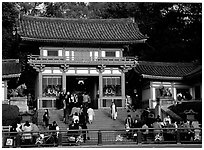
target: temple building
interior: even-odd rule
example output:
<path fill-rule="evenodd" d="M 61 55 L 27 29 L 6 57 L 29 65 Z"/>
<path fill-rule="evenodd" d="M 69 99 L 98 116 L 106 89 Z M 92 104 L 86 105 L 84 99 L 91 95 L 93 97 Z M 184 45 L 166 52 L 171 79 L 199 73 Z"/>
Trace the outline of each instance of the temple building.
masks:
<path fill-rule="evenodd" d="M 131 19 L 75 19 L 53 18 L 26 16 L 21 16 L 19 21 L 18 30 L 18 34 L 20 38 L 20 49 L 28 53 L 28 59 L 27 61 L 32 68 L 36 70 L 37 73 L 36 78 L 30 80 L 35 80 L 35 84 L 33 85 L 35 98 L 38 99 L 37 109 L 50 108 L 55 108 L 57 93 L 64 90 L 76 94 L 86 92 L 90 95 L 92 104 L 95 109 L 109 107 L 112 101 L 114 101 L 118 107 L 124 107 L 126 94 L 125 91 L 125 74 L 139 63 L 136 58 L 127 56 L 127 52 L 132 45 L 136 45 L 140 43 L 145 43 L 147 37 L 140 32 L 137 24 Z"/>
<path fill-rule="evenodd" d="M 140 106 L 144 108 L 148 107 L 154 109 L 157 104 L 157 100 L 159 97 L 161 107 L 165 108 L 171 105 L 179 103 L 183 101 L 202 101 L 202 66 L 199 62 L 189 63 L 182 63 L 162 62 L 158 62 L 138 61 L 138 65 L 132 70 L 133 77 L 128 79 L 131 80 L 132 86 L 130 87 L 140 89 Z"/>
<path fill-rule="evenodd" d="M 13 88 L 12 86 L 15 85 L 15 84 L 18 80 L 21 74 L 21 66 L 18 59 L 3 59 L 2 62 L 2 95 L 1 99 L 3 102 L 4 103 L 8 103 L 8 98 L 9 100 L 10 96 L 9 94 L 12 94 L 8 91 L 8 87 Z"/>

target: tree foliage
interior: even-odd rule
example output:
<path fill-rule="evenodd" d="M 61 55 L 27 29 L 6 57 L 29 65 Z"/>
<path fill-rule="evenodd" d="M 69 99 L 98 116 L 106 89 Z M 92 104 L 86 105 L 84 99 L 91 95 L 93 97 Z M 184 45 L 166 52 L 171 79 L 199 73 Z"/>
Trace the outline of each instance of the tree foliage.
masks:
<path fill-rule="evenodd" d="M 139 28 L 143 34 L 147 34 L 149 37 L 145 45 L 137 45 L 137 47 L 132 47 L 131 51 L 131 55 L 139 55 L 141 60 L 164 61 L 185 61 L 202 60 L 202 37 L 201 33 L 202 27 L 202 3 L 146 3 L 124 2 L 116 3 L 112 3 L 90 3 L 90 7 L 91 7 L 95 18 L 127 18 L 133 17 L 138 24 Z"/>
<path fill-rule="evenodd" d="M 15 42 L 15 37 L 13 35 L 13 31 L 15 26 L 17 15 L 18 17 L 18 13 L 16 9 L 14 4 L 13 3 L 3 2 L 2 5 L 2 57 L 3 59 L 8 58 L 12 58 L 12 57 L 16 58 L 17 57 L 16 53 L 12 53 L 14 52 L 12 51 L 16 49 L 14 48 L 16 43 Z"/>

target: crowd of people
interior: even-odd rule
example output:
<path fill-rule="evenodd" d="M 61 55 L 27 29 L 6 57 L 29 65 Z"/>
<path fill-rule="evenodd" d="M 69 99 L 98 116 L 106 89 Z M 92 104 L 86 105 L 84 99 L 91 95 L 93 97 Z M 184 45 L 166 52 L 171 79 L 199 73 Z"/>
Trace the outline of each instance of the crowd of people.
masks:
<path fill-rule="evenodd" d="M 137 118 L 136 117 L 135 121 L 129 113 L 127 117 L 125 120 L 125 126 L 127 134 L 127 138 L 129 139 L 132 138 L 136 140 L 137 140 L 137 131 L 140 129 L 137 129 L 140 128 L 141 129 L 142 135 L 144 141 L 147 141 L 147 137 L 149 137 L 153 136 L 154 140 L 157 141 L 164 141 L 162 140 L 169 141 L 175 141 L 177 138 L 177 132 L 179 129 L 180 139 L 182 141 L 192 141 L 201 140 L 201 130 L 198 121 L 188 121 L 188 120 L 176 122 L 176 121 L 171 119 L 170 116 L 166 116 L 163 120 L 159 117 L 161 116 L 157 116 L 151 124 L 144 120 L 142 121 Z M 132 129 L 130 128 L 138 128 L 136 129 Z"/>
<path fill-rule="evenodd" d="M 69 92 L 62 91 L 64 92 L 60 92 L 59 97 L 57 100 L 57 107 L 58 109 L 62 108 L 63 110 L 63 121 L 69 125 L 68 131 L 69 137 L 71 133 L 76 139 L 76 135 L 79 136 L 77 133 L 81 133 L 79 132 L 73 131 L 69 131 L 72 130 L 87 129 L 87 123 L 92 124 L 93 120 L 94 120 L 95 114 L 93 109 L 91 106 L 91 101 L 90 97 L 86 92 L 82 94 L 83 93 L 73 94 L 72 94 Z M 49 123 L 49 118 L 50 118 L 48 110 L 45 110 L 43 117 L 44 126 L 47 127 L 48 127 Z M 83 141 L 86 141 L 86 134 L 88 133 L 84 133 L 82 134 Z"/>
<path fill-rule="evenodd" d="M 38 136 L 39 129 L 35 122 L 30 123 L 29 121 L 24 122 L 26 123 L 21 123 L 21 121 L 19 120 L 17 120 L 17 124 L 16 122 L 12 127 L 10 131 L 13 132 L 14 137 L 15 136 L 18 134 L 22 135 L 21 136 L 21 143 L 23 143 L 27 145 L 35 143 L 36 139 Z"/>

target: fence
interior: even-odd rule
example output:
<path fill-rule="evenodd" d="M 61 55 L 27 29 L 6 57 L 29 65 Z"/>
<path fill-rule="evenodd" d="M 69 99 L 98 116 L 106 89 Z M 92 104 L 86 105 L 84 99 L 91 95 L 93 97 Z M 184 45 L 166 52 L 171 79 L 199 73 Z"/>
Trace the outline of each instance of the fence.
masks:
<path fill-rule="evenodd" d="M 69 130 L 61 131 L 55 132 L 57 131 L 35 132 L 25 132 L 32 134 L 32 139 L 28 140 L 23 138 L 25 133 L 7 132 L 2 132 L 2 140 L 3 147 L 17 147 L 15 148 L 24 147 L 51 147 L 56 146 L 61 147 L 65 146 L 80 145 L 80 146 L 87 145 L 106 145 L 121 144 L 125 145 L 136 144 L 140 145 L 147 144 L 202 144 L 202 128 L 194 128 L 190 130 L 183 128 L 165 128 L 161 129 L 156 134 L 156 130 L 152 128 L 148 128 L 149 132 L 148 134 L 144 134 L 144 129 L 138 128 L 133 128 L 128 131 L 126 129 L 116 130 L 83 130 L 85 129 L 79 130 Z"/>

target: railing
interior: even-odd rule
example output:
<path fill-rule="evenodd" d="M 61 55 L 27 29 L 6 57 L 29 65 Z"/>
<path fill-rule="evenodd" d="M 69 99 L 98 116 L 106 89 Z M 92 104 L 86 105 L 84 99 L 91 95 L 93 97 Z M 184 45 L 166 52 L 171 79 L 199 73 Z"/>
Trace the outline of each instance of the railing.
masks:
<path fill-rule="evenodd" d="M 33 55 L 29 55 L 28 57 L 28 61 L 31 63 L 46 63 L 53 64 L 60 63 L 65 64 L 63 63 L 76 64 L 87 64 L 91 65 L 95 64 L 100 65 L 100 64 L 111 65 L 117 65 L 132 64 L 136 63 L 136 59 L 133 57 L 99 57 L 95 58 L 91 57 L 85 58 L 79 58 L 75 56 L 70 57 L 66 56 L 67 57 L 59 56 L 47 56 Z"/>
<path fill-rule="evenodd" d="M 175 100 L 173 99 L 168 98 L 164 99 L 166 98 L 161 98 L 160 101 L 160 106 L 169 106 L 175 104 Z M 154 102 L 156 106 L 156 100 L 150 99 L 149 100 L 149 104 L 150 108 L 153 108 L 153 104 Z"/>
<path fill-rule="evenodd" d="M 149 133 L 144 135 L 144 129 L 138 128 L 133 128 L 128 131 L 126 129 L 116 130 L 74 130 L 60 131 L 59 130 L 57 134 L 56 131 L 36 132 L 27 132 L 32 134 L 32 138 L 30 142 L 25 142 L 22 137 L 23 137 L 23 133 L 9 132 L 3 132 L 2 138 L 3 140 L 3 147 L 49 147 L 58 146 L 58 147 L 75 145 L 79 146 L 96 145 L 112 145 L 116 144 L 121 145 L 126 145 L 128 146 L 132 144 L 144 145 L 147 144 L 169 144 L 167 145 L 174 144 L 202 144 L 202 128 L 193 128 L 190 133 L 189 129 L 183 128 L 164 128 L 159 130 L 159 135 L 153 128 L 149 128 Z"/>

